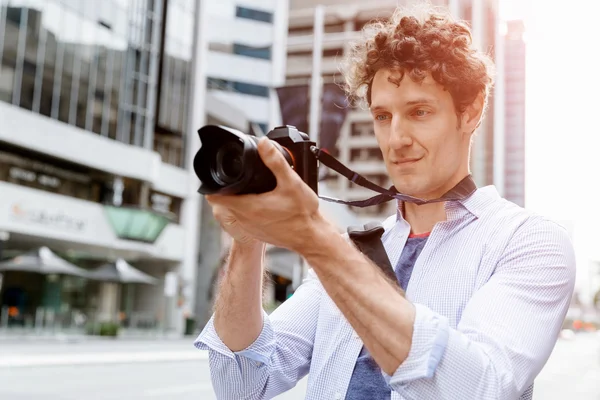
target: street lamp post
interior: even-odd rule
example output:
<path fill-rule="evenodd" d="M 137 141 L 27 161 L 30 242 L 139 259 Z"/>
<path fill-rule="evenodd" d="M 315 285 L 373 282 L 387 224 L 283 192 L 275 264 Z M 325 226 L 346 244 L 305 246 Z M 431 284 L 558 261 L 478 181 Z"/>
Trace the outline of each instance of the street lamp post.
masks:
<path fill-rule="evenodd" d="M 0 231 L 0 262 L 2 259 L 4 246 L 5 242 L 9 240 L 10 236 L 10 234 L 9 233 L 4 231 Z"/>
<path fill-rule="evenodd" d="M 311 84 L 310 95 L 310 106 L 309 135 L 311 140 L 318 144 L 319 134 L 320 114 L 322 90 L 322 56 L 324 28 L 325 10 L 324 5 L 316 5 L 314 13 L 313 44 Z"/>
<path fill-rule="evenodd" d="M 5 243 L 9 240 L 10 236 L 10 234 L 9 233 L 4 231 L 0 231 L 0 261 L 2 261 L 3 255 L 3 251 Z M 2 303 L 1 299 L 2 299 L 3 276 L 3 275 L 4 274 L 0 273 L 0 304 Z M 2 323 L 0 323 L 0 327 L 2 327 Z M 5 318 L 3 315 L 0 317 Z"/>

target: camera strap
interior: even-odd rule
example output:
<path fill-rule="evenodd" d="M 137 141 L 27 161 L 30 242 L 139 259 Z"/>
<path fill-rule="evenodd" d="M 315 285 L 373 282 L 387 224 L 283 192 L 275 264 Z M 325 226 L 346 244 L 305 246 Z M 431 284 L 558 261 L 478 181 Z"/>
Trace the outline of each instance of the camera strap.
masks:
<path fill-rule="evenodd" d="M 462 200 L 470 196 L 477 188 L 472 176 L 468 175 L 453 188 L 439 198 L 435 199 L 426 200 L 399 193 L 394 186 L 386 189 L 370 181 L 361 175 L 351 170 L 331 155 L 314 146 L 310 148 L 315 156 L 321 163 L 345 177 L 352 182 L 358 185 L 374 191 L 381 194 L 363 200 L 349 201 L 323 196 L 318 196 L 322 199 L 326 201 L 358 207 L 366 207 L 381 204 L 395 199 L 420 205 L 430 203 Z"/>
<path fill-rule="evenodd" d="M 362 226 L 351 226 L 347 228 L 348 237 L 360 251 L 372 261 L 386 276 L 390 281 L 395 283 L 399 288 L 398 280 L 381 239 L 385 231 L 384 227 L 379 222 L 371 222 Z"/>

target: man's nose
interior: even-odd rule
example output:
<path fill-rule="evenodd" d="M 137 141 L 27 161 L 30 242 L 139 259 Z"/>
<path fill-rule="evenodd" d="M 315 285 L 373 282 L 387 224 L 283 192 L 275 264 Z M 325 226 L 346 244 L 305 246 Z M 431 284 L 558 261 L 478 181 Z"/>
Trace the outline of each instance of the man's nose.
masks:
<path fill-rule="evenodd" d="M 412 138 L 410 134 L 410 129 L 409 125 L 406 120 L 400 117 L 396 117 L 392 119 L 392 123 L 391 130 L 389 138 L 389 147 L 392 149 L 400 149 L 404 147 L 410 146 L 412 143 Z"/>

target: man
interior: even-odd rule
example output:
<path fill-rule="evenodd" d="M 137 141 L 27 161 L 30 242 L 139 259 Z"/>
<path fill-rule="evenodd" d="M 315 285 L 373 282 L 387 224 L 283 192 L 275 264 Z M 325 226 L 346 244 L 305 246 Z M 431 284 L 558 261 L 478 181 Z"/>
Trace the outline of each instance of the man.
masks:
<path fill-rule="evenodd" d="M 393 282 L 333 227 L 319 212 L 318 199 L 266 139 L 259 143 L 260 156 L 277 178 L 277 189 L 265 194 L 238 196 L 207 196 L 215 216 L 234 239 L 227 270 L 221 286 L 214 316 L 196 341 L 197 348 L 208 349 L 213 383 L 218 399 L 269 399 L 287 390 L 309 373 L 307 399 L 532 399 L 533 382 L 553 350 L 574 286 L 575 265 L 573 250 L 566 232 L 560 227 L 501 198 L 493 187 L 480 188 L 456 200 L 418 205 L 399 201 L 397 213 L 384 221 L 383 243 L 399 282 Z M 401 193 L 424 199 L 438 199 L 469 178 L 469 154 L 473 134 L 482 119 L 491 82 L 488 63 L 483 55 L 472 49 L 469 28 L 429 9 L 424 15 L 406 15 L 399 11 L 387 22 L 371 26 L 346 60 L 344 71 L 348 93 L 367 102 L 373 117 L 375 134 L 394 187 Z M 269 316 L 261 309 L 261 290 L 265 242 L 290 249 L 302 255 L 312 267 L 307 278 L 291 298 Z"/>

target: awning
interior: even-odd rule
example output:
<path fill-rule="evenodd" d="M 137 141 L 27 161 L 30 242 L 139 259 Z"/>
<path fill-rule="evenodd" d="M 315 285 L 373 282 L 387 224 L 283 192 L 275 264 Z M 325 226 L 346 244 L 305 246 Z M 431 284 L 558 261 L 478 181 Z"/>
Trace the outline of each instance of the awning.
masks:
<path fill-rule="evenodd" d="M 173 216 L 159 213 L 155 211 L 126 206 L 117 207 L 109 205 L 105 205 L 105 210 L 108 220 L 118 237 L 122 239 L 133 240 L 150 243 L 154 243 L 169 223 L 173 218 Z"/>
<path fill-rule="evenodd" d="M 94 280 L 124 283 L 135 283 L 154 284 L 159 283 L 157 279 L 135 268 L 124 260 L 122 259 L 118 259 L 114 262 L 105 264 L 92 271 L 88 274 L 89 278 Z"/>
<path fill-rule="evenodd" d="M 9 271 L 15 271 L 30 272 L 48 275 L 53 274 L 70 275 L 88 278 L 88 271 L 78 267 L 59 257 L 48 248 L 44 246 L 36 250 L 19 255 L 0 264 L 0 272 Z"/>

